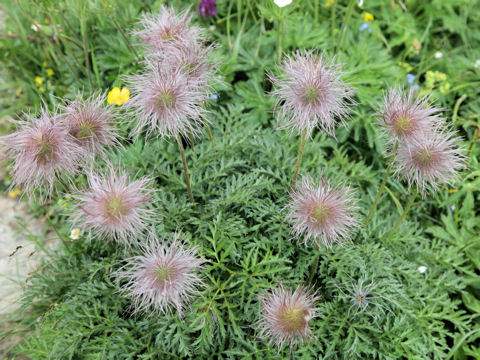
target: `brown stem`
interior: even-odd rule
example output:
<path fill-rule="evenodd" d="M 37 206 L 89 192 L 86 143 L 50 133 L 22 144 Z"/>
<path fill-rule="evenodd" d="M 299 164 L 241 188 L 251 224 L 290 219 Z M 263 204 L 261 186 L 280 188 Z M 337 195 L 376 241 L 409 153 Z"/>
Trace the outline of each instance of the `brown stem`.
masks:
<path fill-rule="evenodd" d="M 298 172 L 302 156 L 306 140 L 306 130 L 303 130 L 301 137 L 301 142 L 300 147 L 298 153 L 297 160 L 293 176 L 291 186 L 294 187 L 295 185 Z"/>

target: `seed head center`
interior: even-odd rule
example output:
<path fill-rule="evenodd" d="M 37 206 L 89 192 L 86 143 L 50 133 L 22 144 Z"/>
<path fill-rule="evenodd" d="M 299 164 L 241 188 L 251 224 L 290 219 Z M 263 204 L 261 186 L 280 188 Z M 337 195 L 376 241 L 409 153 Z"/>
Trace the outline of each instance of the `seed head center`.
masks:
<path fill-rule="evenodd" d="M 109 215 L 115 218 L 117 218 L 125 214 L 125 205 L 124 201 L 120 198 L 116 196 L 115 196 L 110 199 L 109 199 L 107 203 L 106 210 L 108 214 Z"/>
<path fill-rule="evenodd" d="M 319 91 L 315 86 L 311 85 L 310 85 L 306 87 L 304 91 L 304 98 L 306 102 L 312 104 L 316 104 L 318 101 L 320 96 Z"/>
<path fill-rule="evenodd" d="M 283 310 L 283 311 L 280 317 L 280 325 L 287 331 L 292 332 L 296 332 L 301 330 L 305 327 L 307 323 L 307 318 L 308 312 L 304 309 L 299 308 L 292 306 Z"/>
<path fill-rule="evenodd" d="M 428 149 L 422 149 L 416 154 L 415 159 L 417 162 L 424 166 L 427 166 L 431 164 L 433 159 L 433 155 L 431 151 Z"/>
<path fill-rule="evenodd" d="M 395 122 L 395 126 L 396 130 L 400 133 L 404 133 L 410 130 L 412 126 L 412 120 L 409 116 L 401 115 L 402 116 L 398 116 Z"/>
<path fill-rule="evenodd" d="M 176 98 L 173 92 L 166 90 L 168 91 L 161 92 L 158 94 L 157 99 L 157 103 L 160 107 L 165 109 L 174 107 L 176 103 Z"/>
<path fill-rule="evenodd" d="M 166 265 L 161 265 L 156 268 L 156 276 L 158 281 L 162 283 L 169 280 L 170 279 L 172 274 L 172 270 Z"/>
<path fill-rule="evenodd" d="M 315 208 L 314 210 L 313 217 L 318 223 L 323 224 L 328 218 L 330 212 L 328 208 L 328 207 L 323 204 L 318 204 Z"/>

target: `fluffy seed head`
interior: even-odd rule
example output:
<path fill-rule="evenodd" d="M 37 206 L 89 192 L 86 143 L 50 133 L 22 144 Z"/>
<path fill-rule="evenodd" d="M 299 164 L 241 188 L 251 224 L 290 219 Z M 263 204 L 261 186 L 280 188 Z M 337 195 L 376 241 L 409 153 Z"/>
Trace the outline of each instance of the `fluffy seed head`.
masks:
<path fill-rule="evenodd" d="M 194 293 L 198 291 L 198 286 L 202 283 L 199 275 L 203 262 L 198 255 L 198 247 L 186 248 L 179 239 L 179 234 L 175 234 L 173 243 L 160 242 L 156 237 L 152 236 L 145 245 L 141 245 L 142 255 L 126 259 L 126 265 L 115 274 L 119 280 L 126 280 L 126 284 L 122 286 L 121 291 L 123 295 L 131 298 L 134 312 L 145 311 L 161 312 L 166 313 L 170 308 L 174 307 L 180 315 Z"/>
<path fill-rule="evenodd" d="M 416 186 L 418 191 L 424 196 L 428 193 L 438 190 L 439 186 L 446 183 L 451 184 L 456 180 L 459 170 L 465 168 L 465 157 L 462 153 L 462 149 L 459 145 L 460 138 L 455 137 L 454 133 L 447 130 L 441 130 L 410 142 L 401 144 L 398 149 L 395 159 L 395 164 L 396 168 L 395 173 L 407 180 L 409 186 Z"/>
<path fill-rule="evenodd" d="M 282 284 L 277 288 L 272 290 L 261 297 L 261 303 L 263 308 L 262 315 L 260 322 L 260 336 L 268 339 L 270 343 L 276 344 L 280 348 L 286 343 L 292 345 L 297 342 L 313 336 L 309 326 L 310 320 L 316 316 L 316 310 L 313 304 L 320 298 L 304 287 L 300 286 L 294 291 L 287 289 Z"/>
<path fill-rule="evenodd" d="M 378 122 L 387 134 L 390 141 L 400 140 L 405 142 L 417 139 L 435 130 L 443 121 L 440 115 L 442 109 L 434 107 L 428 104 L 430 96 L 429 95 L 419 98 L 411 87 L 408 93 L 405 89 L 391 88 L 385 92 L 382 108 L 379 114 Z"/>
<path fill-rule="evenodd" d="M 147 209 L 153 191 L 146 186 L 151 180 L 147 178 L 131 181 L 126 173 L 114 170 L 111 164 L 106 174 L 98 174 L 91 172 L 87 175 L 89 188 L 73 197 L 79 201 L 75 208 L 73 222 L 78 227 L 84 232 L 89 232 L 101 237 L 109 238 L 128 245 L 137 241 L 138 236 L 147 226 L 146 222 L 152 217 L 154 211 Z"/>
<path fill-rule="evenodd" d="M 286 218 L 292 225 L 292 233 L 296 236 L 305 235 L 304 241 L 313 240 L 318 246 L 323 245 L 329 248 L 334 243 L 342 243 L 348 240 L 352 231 L 359 226 L 354 197 L 352 191 L 349 187 L 344 187 L 333 188 L 328 181 L 321 177 L 317 186 L 310 177 L 303 177 L 296 187 L 291 193 L 291 199 L 287 206 L 288 212 Z"/>
<path fill-rule="evenodd" d="M 134 133 L 138 136 L 145 127 L 148 136 L 152 133 L 162 137 L 176 137 L 180 135 L 186 136 L 190 133 L 196 134 L 205 121 L 205 109 L 201 106 L 204 99 L 202 91 L 202 84 L 189 78 L 184 67 L 178 67 L 174 69 L 165 69 L 151 61 L 146 61 L 146 71 L 142 74 L 126 78 L 133 95 L 129 102 L 125 103 L 126 108 L 132 112 L 135 119 Z"/>
<path fill-rule="evenodd" d="M 75 100 L 68 102 L 62 108 L 63 112 L 61 118 L 65 123 L 68 128 L 70 133 L 76 140 L 78 144 L 93 156 L 97 154 L 103 155 L 106 146 L 119 145 L 117 132 L 114 126 L 114 115 L 112 105 L 104 105 L 106 101 L 106 94 L 95 94 L 84 100 L 80 93 Z"/>
<path fill-rule="evenodd" d="M 340 65 L 335 64 L 334 60 L 327 60 L 324 55 L 311 51 L 298 51 L 292 56 L 287 56 L 279 68 L 282 74 L 277 77 L 271 74 L 268 75 L 275 88 L 272 93 L 276 98 L 275 107 L 279 122 L 285 119 L 285 127 L 300 134 L 304 129 L 309 136 L 316 126 L 332 136 L 339 119 L 343 124 L 348 115 L 348 109 L 352 101 L 350 97 L 353 92 L 350 86 L 344 83 L 341 79 L 342 73 Z"/>
<path fill-rule="evenodd" d="M 193 82 L 194 87 L 202 91 L 205 98 L 213 92 L 213 86 L 221 83 L 221 79 L 217 76 L 219 64 L 213 60 L 212 54 L 216 47 L 215 43 L 208 46 L 202 44 L 193 46 L 189 48 L 181 47 L 172 47 L 149 58 L 155 62 L 160 62 L 162 68 L 165 72 L 170 71 L 180 71 L 189 81 Z"/>
<path fill-rule="evenodd" d="M 6 147 L 6 156 L 14 161 L 13 169 L 11 172 L 13 179 L 12 187 L 21 187 L 27 194 L 32 194 L 38 187 L 43 187 L 48 197 L 53 190 L 55 182 L 61 176 L 70 176 L 76 174 L 81 157 L 85 154 L 69 133 L 68 129 L 59 122 L 56 112 L 50 113 L 47 108 L 42 108 L 40 114 L 37 118 L 25 114 L 26 121 L 15 121 L 20 128 L 14 133 L 0 137 L 0 144 Z"/>
<path fill-rule="evenodd" d="M 188 10 L 176 15 L 174 8 L 162 6 L 158 14 L 148 14 L 143 16 L 140 22 L 142 29 L 134 32 L 135 35 L 139 37 L 141 43 L 147 46 L 151 53 L 162 52 L 171 47 L 184 47 L 189 48 L 194 45 L 203 41 L 201 29 L 195 26 L 190 26 L 192 16 Z"/>
<path fill-rule="evenodd" d="M 337 286 L 337 288 L 341 294 L 341 298 L 348 300 L 351 304 L 348 311 L 347 316 L 353 318 L 357 315 L 365 311 L 370 307 L 375 306 L 383 310 L 392 311 L 383 304 L 391 300 L 375 291 L 378 285 L 373 280 L 369 283 L 366 283 L 366 277 L 362 277 L 357 281 L 352 280 L 345 286 Z M 373 318 L 377 317 L 372 313 L 368 313 Z M 352 316 L 352 311 L 354 311 Z"/>

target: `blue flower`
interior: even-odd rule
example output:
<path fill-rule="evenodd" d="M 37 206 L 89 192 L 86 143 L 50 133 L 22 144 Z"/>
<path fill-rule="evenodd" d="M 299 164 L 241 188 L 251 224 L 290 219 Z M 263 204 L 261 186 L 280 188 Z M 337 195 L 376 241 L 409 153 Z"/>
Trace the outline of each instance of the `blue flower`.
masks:
<path fill-rule="evenodd" d="M 414 91 L 415 91 L 419 90 L 420 86 L 417 84 L 413 84 L 415 85 L 412 85 L 411 89 Z"/>
<path fill-rule="evenodd" d="M 218 100 L 219 97 L 218 94 L 210 94 L 209 97 L 211 100 L 216 100 L 214 101 Z"/>
<path fill-rule="evenodd" d="M 411 84 L 414 82 L 415 78 L 416 77 L 412 74 L 409 73 L 406 75 L 407 81 L 410 85 Z"/>
<path fill-rule="evenodd" d="M 455 211 L 456 207 L 453 203 L 450 207 L 451 210 L 454 211 Z"/>
<path fill-rule="evenodd" d="M 369 29 L 369 31 L 372 31 L 368 28 L 370 28 L 368 24 L 367 23 L 363 23 L 359 28 L 359 31 L 363 31 Z"/>

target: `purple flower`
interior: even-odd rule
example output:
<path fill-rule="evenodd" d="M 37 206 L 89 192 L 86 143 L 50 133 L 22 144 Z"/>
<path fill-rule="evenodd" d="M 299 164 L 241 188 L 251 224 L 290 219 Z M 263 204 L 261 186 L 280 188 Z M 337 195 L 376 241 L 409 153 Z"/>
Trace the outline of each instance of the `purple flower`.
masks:
<path fill-rule="evenodd" d="M 11 172 L 13 180 L 11 187 L 21 187 L 27 194 L 31 194 L 40 187 L 44 187 L 48 197 L 52 193 L 56 180 L 63 176 L 71 176 L 76 174 L 81 160 L 86 154 L 71 135 L 68 128 L 61 121 L 55 111 L 51 114 L 47 108 L 42 108 L 40 114 L 37 118 L 25 114 L 26 120 L 14 122 L 20 126 L 19 130 L 11 134 L 0 137 L 0 144 L 6 147 L 6 156 L 14 160 L 13 168 Z"/>
<path fill-rule="evenodd" d="M 264 295 L 260 298 L 263 308 L 262 317 L 259 323 L 260 327 L 259 335 L 264 338 L 268 339 L 270 343 L 276 344 L 280 349 L 286 342 L 291 346 L 298 342 L 313 336 L 313 335 L 308 323 L 318 314 L 313 304 L 320 298 L 304 287 L 300 286 L 294 291 L 287 289 L 281 284 L 278 288 L 272 290 Z"/>
<path fill-rule="evenodd" d="M 275 108 L 279 122 L 283 120 L 287 123 L 284 127 L 301 134 L 304 130 L 309 137 L 316 126 L 332 136 L 339 119 L 343 123 L 352 102 L 350 97 L 353 92 L 350 86 L 341 81 L 342 72 L 341 67 L 332 60 L 327 60 L 323 54 L 320 55 L 313 51 L 298 51 L 292 56 L 287 56 L 280 66 L 281 76 L 268 75 L 275 88 L 272 94 L 276 97 Z"/>
<path fill-rule="evenodd" d="M 93 233 L 98 236 L 113 239 L 128 246 L 132 243 L 137 242 L 139 234 L 146 228 L 148 220 L 152 219 L 154 212 L 146 208 L 151 201 L 153 191 L 146 186 L 151 180 L 147 178 L 131 181 L 127 174 L 113 169 L 113 165 L 109 165 L 107 173 L 100 175 L 92 172 L 87 175 L 89 189 L 73 196 L 78 202 L 73 214 L 73 223 L 83 231 Z"/>
<path fill-rule="evenodd" d="M 363 23 L 359 28 L 359 31 L 363 31 L 369 29 L 370 31 L 370 28 L 368 24 L 367 23 Z"/>
<path fill-rule="evenodd" d="M 200 16 L 205 16 L 207 19 L 209 16 L 214 17 L 216 14 L 218 9 L 216 7 L 216 0 L 202 0 L 199 6 L 199 10 Z"/>
<path fill-rule="evenodd" d="M 322 245 L 329 247 L 334 243 L 341 243 L 346 241 L 353 230 L 359 226 L 358 217 L 356 213 L 355 199 L 350 188 L 346 187 L 333 188 L 326 180 L 320 178 L 317 186 L 310 177 L 304 177 L 291 194 L 291 200 L 287 206 L 288 212 L 286 219 L 292 224 L 292 233 L 297 236 L 305 234 L 304 242 L 312 239 L 318 246 Z"/>
<path fill-rule="evenodd" d="M 142 255 L 126 259 L 126 265 L 117 271 L 114 276 L 121 281 L 126 280 L 120 291 L 123 295 L 132 299 L 132 307 L 135 312 L 146 312 L 151 310 L 155 313 L 161 312 L 165 313 L 173 306 L 180 315 L 193 294 L 198 292 L 197 287 L 202 284 L 199 274 L 204 261 L 198 257 L 198 247 L 186 248 L 179 239 L 179 234 L 175 233 L 173 243 L 161 242 L 153 234 L 145 245 L 140 245 Z"/>
<path fill-rule="evenodd" d="M 415 78 L 415 76 L 413 74 L 409 73 L 406 75 L 407 81 L 410 85 L 411 84 L 414 82 Z"/>

